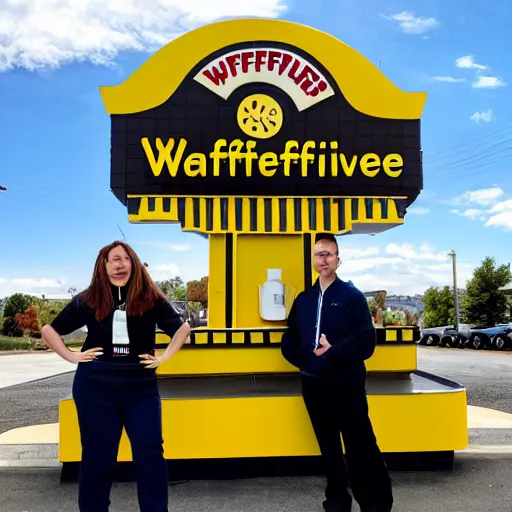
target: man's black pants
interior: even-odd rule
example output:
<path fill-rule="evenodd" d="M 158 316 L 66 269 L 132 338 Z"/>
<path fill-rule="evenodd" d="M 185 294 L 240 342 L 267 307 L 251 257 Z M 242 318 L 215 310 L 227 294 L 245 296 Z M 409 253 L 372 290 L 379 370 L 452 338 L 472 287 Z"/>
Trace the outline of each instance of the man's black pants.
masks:
<path fill-rule="evenodd" d="M 354 497 L 360 506 L 378 505 L 390 511 L 393 501 L 391 481 L 383 458 L 377 443 L 371 422 L 369 418 L 364 376 L 357 375 L 353 378 L 337 379 L 324 379 L 306 376 L 302 376 L 302 388 L 304 401 L 321 451 L 327 478 L 326 500 L 334 505 L 350 508 L 352 500 L 347 489 L 349 481 Z M 342 452 L 340 431 L 345 449 L 345 461 Z"/>
<path fill-rule="evenodd" d="M 110 503 L 110 494 L 114 476 L 120 439 L 124 427 L 130 441 L 136 475 L 139 506 L 141 512 L 168 512 L 168 483 L 167 466 L 163 453 L 161 405 L 155 371 L 144 368 L 140 363 L 129 364 L 94 361 L 79 364 L 73 381 L 73 397 L 76 405 L 80 430 L 82 449 L 78 499 L 80 512 L 108 512 Z"/>

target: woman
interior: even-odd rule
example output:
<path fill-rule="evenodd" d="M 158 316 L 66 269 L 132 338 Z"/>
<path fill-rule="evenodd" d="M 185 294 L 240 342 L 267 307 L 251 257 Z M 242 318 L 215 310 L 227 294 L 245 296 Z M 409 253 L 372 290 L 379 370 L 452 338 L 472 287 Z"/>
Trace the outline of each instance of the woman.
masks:
<path fill-rule="evenodd" d="M 120 439 L 124 426 L 130 441 L 137 480 L 138 498 L 141 512 L 168 512 L 168 487 L 167 466 L 164 458 L 161 419 L 161 405 L 155 369 L 181 349 L 190 332 L 190 327 L 181 318 L 152 280 L 136 254 L 127 244 L 117 241 L 100 250 L 90 286 L 70 302 L 51 324 L 43 326 L 42 335 L 47 345 L 67 361 L 78 364 L 73 383 L 73 396 L 77 410 L 82 446 L 82 458 L 79 482 L 79 511 L 84 512 L 107 512 L 110 504 L 110 495 Z M 80 352 L 71 352 L 60 337 L 84 326 L 88 328 L 87 338 Z M 154 348 L 156 325 L 173 339 L 160 357 L 155 357 Z"/>

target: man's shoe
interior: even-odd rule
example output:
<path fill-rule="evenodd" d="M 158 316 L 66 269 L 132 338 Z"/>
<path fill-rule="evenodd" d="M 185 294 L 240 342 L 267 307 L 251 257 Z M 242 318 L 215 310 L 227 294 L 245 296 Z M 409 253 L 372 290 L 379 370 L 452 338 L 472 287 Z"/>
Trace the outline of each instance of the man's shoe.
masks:
<path fill-rule="evenodd" d="M 352 505 L 351 503 L 347 504 L 340 504 L 339 502 L 335 502 L 326 500 L 322 504 L 325 511 L 326 512 L 351 512 L 352 510 Z"/>
<path fill-rule="evenodd" d="M 392 508 L 392 506 L 376 505 L 365 505 L 360 507 L 360 511 L 363 512 L 391 512 Z"/>

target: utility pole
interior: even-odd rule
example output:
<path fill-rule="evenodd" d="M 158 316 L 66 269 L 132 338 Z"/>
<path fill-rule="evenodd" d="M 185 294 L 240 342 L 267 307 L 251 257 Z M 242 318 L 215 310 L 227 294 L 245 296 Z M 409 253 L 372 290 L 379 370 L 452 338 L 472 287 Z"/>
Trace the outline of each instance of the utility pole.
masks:
<path fill-rule="evenodd" d="M 453 277 L 454 294 L 455 300 L 455 310 L 456 318 L 455 329 L 458 331 L 460 323 L 460 317 L 459 300 L 457 284 L 456 261 L 456 252 L 457 251 L 453 250 L 448 254 L 452 257 Z"/>

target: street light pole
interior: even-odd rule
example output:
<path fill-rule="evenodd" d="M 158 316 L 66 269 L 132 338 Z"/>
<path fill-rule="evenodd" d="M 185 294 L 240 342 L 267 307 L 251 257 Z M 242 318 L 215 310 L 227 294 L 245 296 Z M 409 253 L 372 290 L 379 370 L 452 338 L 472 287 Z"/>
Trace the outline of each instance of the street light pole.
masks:
<path fill-rule="evenodd" d="M 460 323 L 460 319 L 459 298 L 457 284 L 456 260 L 456 251 L 452 250 L 449 254 L 452 258 L 453 276 L 453 282 L 455 302 L 455 308 L 456 320 L 455 329 L 458 331 Z"/>

